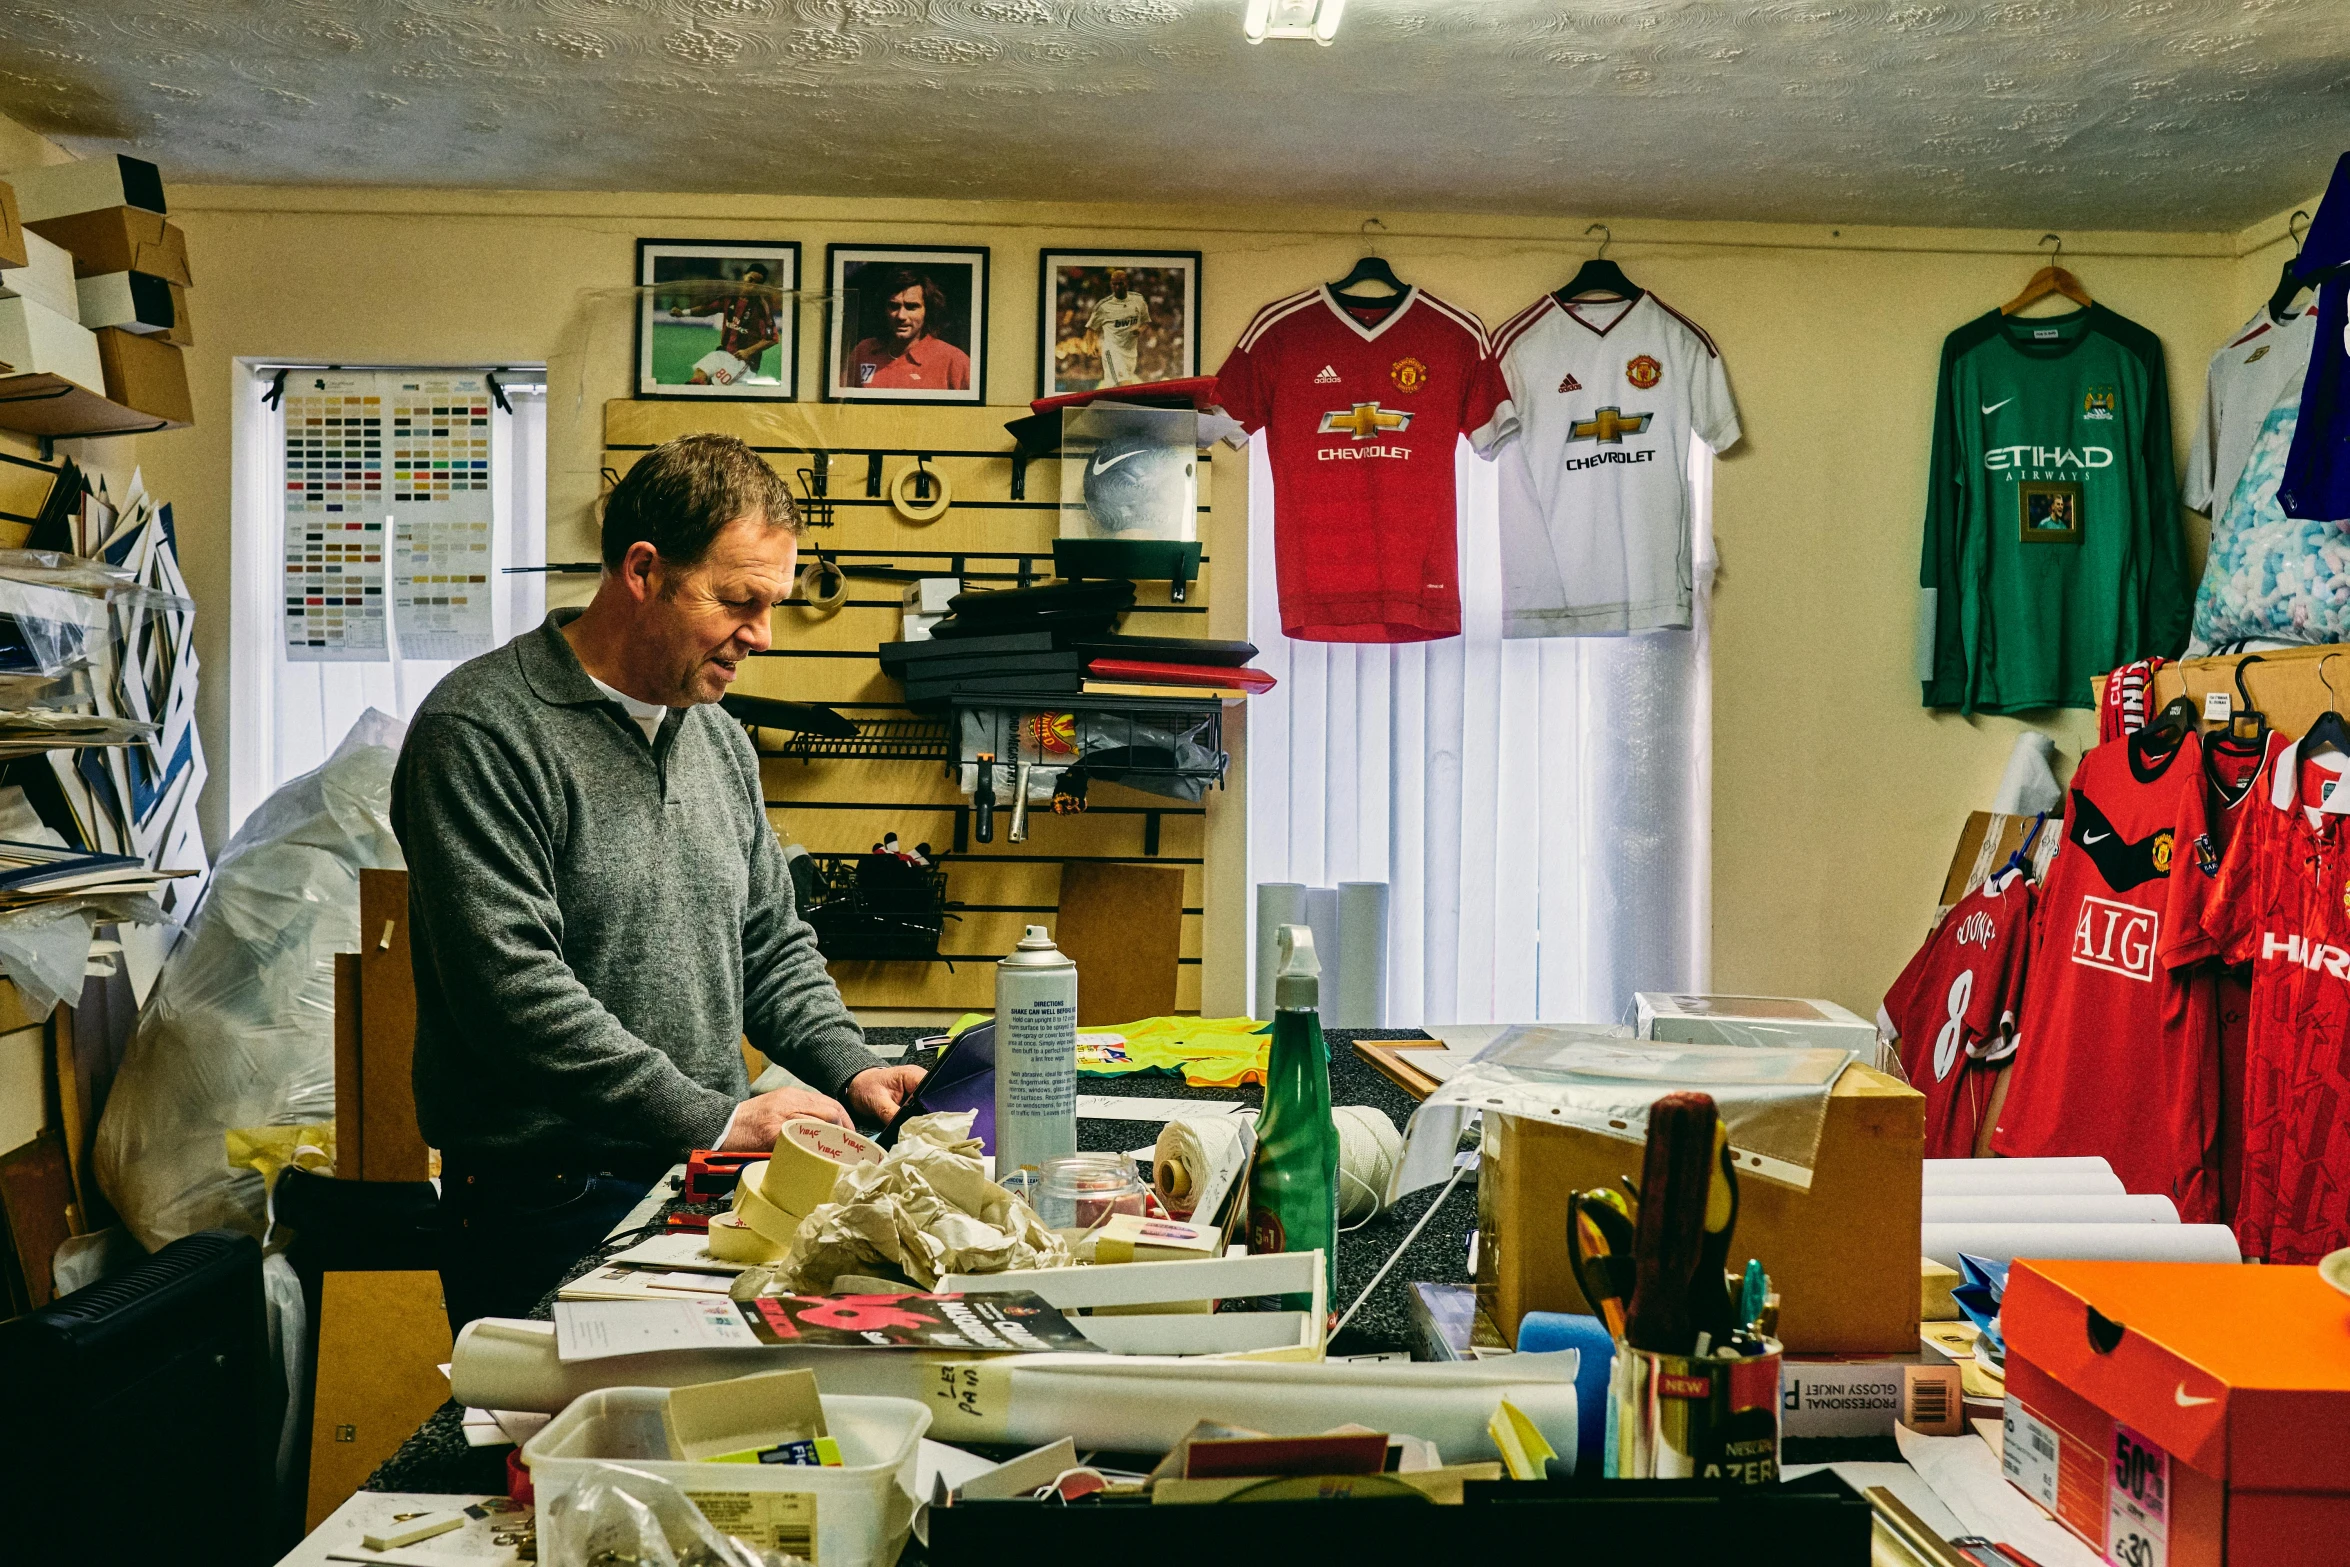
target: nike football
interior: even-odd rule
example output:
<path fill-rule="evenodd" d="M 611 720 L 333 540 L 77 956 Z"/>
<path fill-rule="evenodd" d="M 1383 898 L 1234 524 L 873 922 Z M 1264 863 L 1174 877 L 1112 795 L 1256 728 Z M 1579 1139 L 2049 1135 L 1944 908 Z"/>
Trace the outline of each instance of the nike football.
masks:
<path fill-rule="evenodd" d="M 1187 538 L 1184 526 L 1193 501 L 1192 466 L 1196 450 L 1130 434 L 1111 437 L 1093 449 L 1086 461 L 1083 488 L 1085 506 L 1098 528 L 1110 535 Z"/>

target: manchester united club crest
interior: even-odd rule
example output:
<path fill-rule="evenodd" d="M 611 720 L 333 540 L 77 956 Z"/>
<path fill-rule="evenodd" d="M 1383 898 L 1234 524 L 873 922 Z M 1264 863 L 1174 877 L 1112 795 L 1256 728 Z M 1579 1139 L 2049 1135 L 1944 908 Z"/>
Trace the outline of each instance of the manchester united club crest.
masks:
<path fill-rule="evenodd" d="M 1654 356 L 1643 354 L 1628 360 L 1625 371 L 1628 382 L 1636 388 L 1647 390 L 1658 385 L 1662 377 L 1662 366 Z"/>
<path fill-rule="evenodd" d="M 2172 830 L 2164 828 L 2154 836 L 2151 845 L 2151 859 L 2156 874 L 2167 874 L 2171 865 L 2174 837 Z"/>
<path fill-rule="evenodd" d="M 2346 882 L 2344 892 L 2344 905 L 2346 911 L 2350 911 L 2350 882 Z"/>
<path fill-rule="evenodd" d="M 1427 383 L 1430 373 L 1429 366 L 1415 357 L 1406 357 L 1391 364 L 1391 378 L 1398 391 L 1409 394 L 1421 390 Z"/>

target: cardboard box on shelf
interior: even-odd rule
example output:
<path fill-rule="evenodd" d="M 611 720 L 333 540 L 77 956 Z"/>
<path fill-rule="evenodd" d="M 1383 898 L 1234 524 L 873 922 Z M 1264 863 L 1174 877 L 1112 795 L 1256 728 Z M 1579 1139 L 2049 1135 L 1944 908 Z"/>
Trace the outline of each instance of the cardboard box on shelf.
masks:
<path fill-rule="evenodd" d="M 67 251 L 36 234 L 25 234 L 23 240 L 25 259 L 22 265 L 0 267 L 0 297 L 27 298 L 70 320 L 79 320 L 79 303 L 73 259 Z"/>
<path fill-rule="evenodd" d="M 2273 1567 L 2337 1560 L 2350 1533 L 2350 1482 L 2331 1434 L 2350 1430 L 2350 1305 L 2310 1267 L 2090 1261 L 2018 1261 L 2002 1301 L 2007 1401 L 2002 1463 L 2009 1480 L 2110 1561 L 2162 1563 L 2167 1567 Z"/>
<path fill-rule="evenodd" d="M 1862 1354 L 1915 1352 L 1918 1340 L 1920 1293 L 1917 1268 L 1922 1204 L 1923 1096 L 1891 1077 L 1857 1064 L 1847 1067 L 1832 1090 L 1808 1192 L 1752 1177 L 1741 1180 L 1741 1207 L 1731 1249 L 1733 1266 L 1758 1257 L 1782 1299 L 1779 1337 L 1790 1353 Z M 1546 1122 L 1487 1113 L 1479 1178 L 1478 1302 L 1512 1343 L 1526 1311 L 1590 1312 L 1572 1273 L 1564 1230 L 1565 1194 L 1640 1178 L 1643 1145 Z"/>
<path fill-rule="evenodd" d="M 167 280 L 148 274 L 125 271 L 80 278 L 74 285 L 80 322 L 93 330 L 113 328 L 144 334 L 167 333 L 176 322 L 174 288 Z"/>
<path fill-rule="evenodd" d="M 1970 813 L 1962 829 L 1940 893 L 1939 906 L 1945 910 L 1955 905 L 1967 892 L 2003 867 L 2011 857 L 2029 841 L 2032 845 L 2028 861 L 2032 878 L 2044 878 L 2062 840 L 2062 819 L 2052 816 L 2034 837 L 2036 817 L 1978 811 Z"/>
<path fill-rule="evenodd" d="M 58 374 L 92 391 L 101 391 L 106 383 L 101 354 L 95 335 L 72 318 L 24 297 L 0 298 L 0 360 L 15 374 Z"/>
<path fill-rule="evenodd" d="M 95 210 L 126 206 L 160 215 L 167 210 L 159 170 L 152 162 L 116 153 L 13 170 L 6 177 L 15 189 L 20 210 L 27 223 L 68 217 Z"/>
<path fill-rule="evenodd" d="M 2294 737 L 2302 734 L 2330 706 L 2350 715 L 2350 645 L 2331 644 L 2184 660 L 2167 665 L 2155 674 L 2150 711 L 2155 711 L 2184 694 L 2203 712 L 2207 698 L 2222 693 L 2231 712 L 2245 706 L 2234 676 L 2243 665 L 2243 692 L 2274 727 Z M 2207 733 L 2226 727 L 2217 717 L 2200 725 Z M 2101 702 L 2105 676 L 2092 680 L 2094 696 Z"/>
<path fill-rule="evenodd" d="M 109 328 L 94 334 L 103 366 L 105 394 L 113 403 L 182 427 L 194 421 L 182 350 L 157 337 Z"/>
<path fill-rule="evenodd" d="M 158 335 L 165 341 L 183 348 L 192 346 L 194 341 L 188 291 L 182 284 L 167 283 L 172 308 L 173 324 Z"/>
<path fill-rule="evenodd" d="M 183 287 L 191 284 L 184 234 L 157 213 L 130 206 L 118 206 L 26 223 L 25 227 L 58 244 L 73 255 L 77 277 L 129 270 L 160 276 Z"/>
<path fill-rule="evenodd" d="M 28 259 L 20 213 L 13 188 L 4 181 L 0 181 L 0 267 L 16 267 L 25 265 Z"/>

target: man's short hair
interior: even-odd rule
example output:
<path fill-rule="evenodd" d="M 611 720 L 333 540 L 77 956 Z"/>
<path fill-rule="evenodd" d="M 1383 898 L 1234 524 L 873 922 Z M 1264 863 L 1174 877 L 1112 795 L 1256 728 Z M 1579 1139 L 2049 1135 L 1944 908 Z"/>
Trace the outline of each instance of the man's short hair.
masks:
<path fill-rule="evenodd" d="M 911 288 L 920 288 L 926 311 L 924 327 L 927 334 L 935 335 L 948 308 L 948 302 L 943 288 L 928 275 L 910 267 L 901 266 L 891 269 L 884 279 L 879 298 L 885 303 Z"/>
<path fill-rule="evenodd" d="M 704 558 L 719 532 L 738 517 L 760 516 L 771 526 L 802 533 L 802 520 L 780 476 L 739 438 L 707 432 L 675 439 L 646 454 L 615 486 L 604 503 L 601 544 L 604 565 L 619 566 L 633 543 L 648 542 L 669 565 L 691 566 Z"/>
<path fill-rule="evenodd" d="M 744 268 L 740 276 L 742 281 L 748 282 L 751 277 L 755 274 L 762 284 L 767 282 L 769 274 L 766 266 L 760 263 L 752 263 Z"/>

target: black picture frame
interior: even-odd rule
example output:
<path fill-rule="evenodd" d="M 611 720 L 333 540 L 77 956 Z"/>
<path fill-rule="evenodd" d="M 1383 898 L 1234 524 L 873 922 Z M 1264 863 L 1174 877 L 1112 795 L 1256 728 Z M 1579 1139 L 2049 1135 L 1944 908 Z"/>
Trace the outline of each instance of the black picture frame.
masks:
<path fill-rule="evenodd" d="M 803 288 L 799 242 L 641 238 L 636 241 L 636 287 L 632 379 L 638 399 L 741 401 L 796 401 L 798 397 L 799 313 L 794 296 Z M 680 347 L 657 336 L 657 328 L 688 328 L 662 307 L 663 296 L 656 291 L 665 283 L 717 283 L 756 263 L 770 268 L 769 286 L 781 295 L 771 302 L 777 341 L 760 356 L 774 373 L 775 380 L 696 384 L 689 380 L 660 380 L 663 368 L 674 370 Z M 696 334 L 724 328 L 696 328 Z"/>
<path fill-rule="evenodd" d="M 979 406 L 986 402 L 990 248 L 979 246 L 832 243 L 827 246 L 826 279 L 834 303 L 826 326 L 822 394 L 825 401 L 910 405 Z M 880 293 L 871 273 L 877 271 L 885 281 L 901 267 L 924 281 L 921 339 L 951 351 L 924 365 L 920 347 L 891 354 L 889 300 L 912 290 L 910 282 L 889 296 Z M 936 386 L 908 384 L 910 377 L 936 375 L 944 383 Z M 916 367 L 901 370 L 901 359 Z"/>
<path fill-rule="evenodd" d="M 1044 398 L 1095 389 L 1101 384 L 1098 349 L 1084 344 L 1088 325 L 1070 319 L 1072 310 L 1089 307 L 1100 286 L 1090 274 L 1105 274 L 1114 267 L 1157 273 L 1180 273 L 1182 280 L 1180 342 L 1171 347 L 1163 342 L 1141 344 L 1136 382 L 1200 376 L 1200 331 L 1203 263 L 1200 251 L 1045 247 L 1040 251 L 1037 365 L 1037 397 Z M 1134 289 L 1153 309 L 1152 320 L 1167 306 L 1163 279 Z M 1062 375 L 1063 363 L 1071 364 L 1074 373 Z M 1064 270 L 1078 275 L 1065 281 Z"/>

